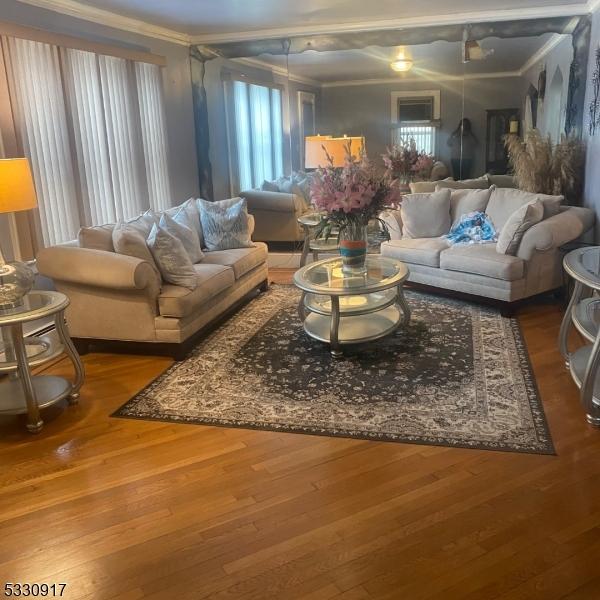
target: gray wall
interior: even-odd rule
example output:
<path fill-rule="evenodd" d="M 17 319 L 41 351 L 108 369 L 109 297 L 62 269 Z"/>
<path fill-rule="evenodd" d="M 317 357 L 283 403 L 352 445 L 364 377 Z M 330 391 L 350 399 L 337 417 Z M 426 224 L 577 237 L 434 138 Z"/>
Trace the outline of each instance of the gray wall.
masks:
<path fill-rule="evenodd" d="M 596 64 L 595 53 L 600 44 L 600 10 L 593 15 L 589 60 L 588 65 L 587 88 L 585 105 L 584 122 L 584 132 L 587 142 L 586 178 L 584 196 L 584 205 L 594 209 L 598 220 L 596 230 L 596 240 L 600 241 L 600 129 L 597 129 L 595 136 L 589 136 L 589 112 L 588 108 L 592 100 L 592 91 L 591 80 Z"/>
<path fill-rule="evenodd" d="M 319 90 L 295 81 L 289 81 L 286 76 L 274 73 L 269 69 L 256 67 L 225 59 L 216 59 L 206 62 L 205 84 L 209 117 L 210 143 L 210 157 L 212 168 L 214 199 L 228 198 L 239 190 L 230 191 L 229 152 L 226 125 L 226 111 L 223 79 L 228 73 L 244 75 L 253 81 L 281 85 L 285 91 L 283 95 L 284 141 L 284 169 L 286 174 L 300 168 L 297 91 L 308 91 L 316 94 L 317 108 L 318 114 Z"/>
<path fill-rule="evenodd" d="M 177 203 L 198 194 L 198 174 L 194 136 L 194 126 L 189 63 L 189 50 L 187 46 L 171 43 L 100 25 L 22 3 L 15 0 L 0 0 L 0 20 L 53 32 L 75 36 L 102 43 L 149 52 L 163 56 L 167 59 L 167 65 L 163 72 L 164 82 L 166 118 L 170 154 L 169 161 L 173 199 Z"/>
<path fill-rule="evenodd" d="M 560 121 L 560 131 L 564 132 L 570 68 L 573 57 L 572 36 L 564 36 L 562 41 L 549 53 L 523 74 L 523 86 L 522 119 L 525 114 L 525 97 L 530 84 L 537 89 L 540 73 L 544 66 L 546 67 L 546 94 L 543 102 L 538 100 L 537 128 L 544 136 L 557 130 L 557 121 Z M 555 103 L 551 88 L 557 69 L 561 71 L 563 82 L 560 99 Z M 555 109 L 560 105 L 560 113 Z"/>
<path fill-rule="evenodd" d="M 450 150 L 447 145 L 447 140 L 458 124 L 462 113 L 462 81 L 419 81 L 337 87 L 323 87 L 321 94 L 321 108 L 318 121 L 318 133 L 338 135 L 364 135 L 366 139 L 366 150 L 372 161 L 381 161 L 380 156 L 391 142 L 391 93 L 395 91 L 435 89 L 441 89 L 441 127 L 439 131 L 437 156 L 450 167 Z M 521 108 L 520 78 L 491 78 L 487 79 L 469 79 L 465 81 L 465 116 L 472 121 L 473 131 L 479 142 L 478 158 L 473 169 L 473 176 L 484 174 L 485 167 L 486 109 Z"/>

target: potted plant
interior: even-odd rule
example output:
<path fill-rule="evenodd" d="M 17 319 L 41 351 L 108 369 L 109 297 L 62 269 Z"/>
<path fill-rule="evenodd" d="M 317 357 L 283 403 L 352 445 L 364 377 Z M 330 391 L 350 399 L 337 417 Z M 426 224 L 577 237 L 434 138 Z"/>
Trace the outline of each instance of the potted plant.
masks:
<path fill-rule="evenodd" d="M 316 231 L 316 236 L 328 238 L 335 228 L 338 232 L 338 240 L 342 262 L 342 271 L 347 274 L 364 274 L 367 249 L 367 226 L 370 220 L 379 220 L 385 236 L 389 239 L 389 233 L 385 224 L 378 216 L 383 210 L 397 209 L 401 200 L 401 194 L 398 184 L 389 169 L 382 173 L 371 164 L 364 153 L 360 157 L 352 156 L 349 145 L 346 149 L 345 165 L 341 167 L 334 167 L 332 158 L 327 154 L 328 166 L 318 169 L 312 179 L 310 190 L 311 200 L 315 208 L 322 213 L 322 219 Z"/>

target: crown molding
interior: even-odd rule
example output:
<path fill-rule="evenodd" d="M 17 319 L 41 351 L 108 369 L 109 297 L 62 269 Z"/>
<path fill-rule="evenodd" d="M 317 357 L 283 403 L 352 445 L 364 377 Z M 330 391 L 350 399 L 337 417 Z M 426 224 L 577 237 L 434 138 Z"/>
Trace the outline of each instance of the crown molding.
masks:
<path fill-rule="evenodd" d="M 120 15 L 111 11 L 82 4 L 74 0 L 18 0 L 20 2 L 92 22 L 102 25 L 178 44 L 188 46 L 192 43 L 191 38 L 188 34 L 152 24 L 145 21 Z"/>
<path fill-rule="evenodd" d="M 387 78 L 370 79 L 356 80 L 344 80 L 325 82 L 321 83 L 322 88 L 349 87 L 369 85 L 412 83 L 427 81 L 431 82 L 431 78 L 419 77 L 407 77 L 405 78 L 393 77 Z M 503 72 L 474 74 L 456 75 L 448 75 L 440 74 L 435 77 L 435 81 L 458 81 L 518 77 L 521 75 L 520 71 L 505 71 Z"/>
<path fill-rule="evenodd" d="M 540 48 L 523 64 L 519 71 L 520 75 L 524 74 L 539 62 L 559 44 L 563 41 L 563 36 L 559 34 L 553 34 L 553 36 Z"/>
<path fill-rule="evenodd" d="M 283 68 L 269 63 L 256 58 L 244 57 L 240 58 L 229 59 L 234 62 L 254 67 L 262 70 L 266 70 L 278 75 L 288 78 L 289 80 L 308 85 L 312 87 L 319 88 L 322 86 L 322 82 L 309 78 L 294 74 Z"/>
<path fill-rule="evenodd" d="M 387 19 L 323 25 L 306 25 L 282 28 L 270 28 L 266 29 L 223 33 L 191 35 L 192 44 L 208 45 L 222 43 L 260 40 L 283 37 L 306 36 L 321 34 L 334 34 L 407 28 L 416 27 L 429 27 L 449 25 L 533 19 L 557 17 L 580 16 L 590 13 L 590 3 L 600 3 L 600 0 L 589 0 L 589 1 L 567 6 L 555 6 L 532 8 L 509 9 L 492 11 L 475 11 L 455 14 L 394 19 Z"/>

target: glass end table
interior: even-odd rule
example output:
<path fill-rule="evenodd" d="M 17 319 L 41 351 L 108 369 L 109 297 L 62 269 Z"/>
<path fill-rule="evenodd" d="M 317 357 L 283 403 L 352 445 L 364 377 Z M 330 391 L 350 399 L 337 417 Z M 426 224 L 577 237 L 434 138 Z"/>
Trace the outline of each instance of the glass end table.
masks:
<path fill-rule="evenodd" d="M 575 282 L 572 294 L 560 328 L 559 339 L 559 349 L 573 380 L 580 390 L 580 400 L 586 412 L 586 420 L 592 425 L 600 428 L 600 380 L 598 373 L 600 362 L 600 246 L 578 248 L 571 251 L 563 259 L 564 270 Z M 568 339 L 571 326 L 575 328 L 588 343 L 571 352 L 568 346 Z"/>
<path fill-rule="evenodd" d="M 300 258 L 300 267 L 305 266 L 309 253 L 312 252 L 313 263 L 319 260 L 319 253 L 333 253 L 338 251 L 339 247 L 337 239 L 338 234 L 337 230 L 333 230 L 328 239 L 314 237 L 315 230 L 321 221 L 321 215 L 318 213 L 307 213 L 297 218 L 298 223 L 302 226 L 304 233 L 304 238 L 301 257 Z"/>
<path fill-rule="evenodd" d="M 40 409 L 50 406 L 65 398 L 72 404 L 77 402 L 80 389 L 84 381 L 84 369 L 79 356 L 70 338 L 64 318 L 64 312 L 69 304 L 68 297 L 61 293 L 50 291 L 32 291 L 23 298 L 23 304 L 17 307 L 8 309 L 0 309 L 0 326 L 2 343 L 0 345 L 0 375 L 7 375 L 0 383 L 0 415 L 28 414 L 27 428 L 30 433 L 37 433 L 43 428 L 43 422 L 40 415 Z M 31 368 L 42 365 L 64 353 L 69 357 L 75 370 L 75 380 L 71 382 L 62 377 L 47 375 L 31 375 Z M 24 337 L 23 324 L 50 316 L 54 318 L 55 330 L 47 335 Z"/>
<path fill-rule="evenodd" d="M 298 313 L 307 334 L 312 338 L 329 344 L 334 357 L 343 357 L 342 346 L 369 342 L 391 334 L 402 324 L 408 325 L 411 314 L 403 292 L 403 285 L 409 274 L 409 268 L 401 261 L 378 255 L 368 255 L 366 259 L 366 273 L 356 276 L 344 275 L 342 271 L 342 259 L 338 257 L 321 260 L 303 267 L 294 274 L 294 283 L 302 292 Z"/>

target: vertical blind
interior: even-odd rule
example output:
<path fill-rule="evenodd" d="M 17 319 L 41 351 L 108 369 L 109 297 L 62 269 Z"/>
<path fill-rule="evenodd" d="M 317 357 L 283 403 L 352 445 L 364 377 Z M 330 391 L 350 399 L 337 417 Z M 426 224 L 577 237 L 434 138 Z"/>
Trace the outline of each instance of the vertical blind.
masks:
<path fill-rule="evenodd" d="M 147 208 L 161 209 L 171 205 L 167 147 L 160 66 L 5 36 L 2 42 L 16 129 L 25 154 L 30 160 L 37 190 L 42 233 L 46 246 L 74 239 L 81 225 L 95 225 L 132 217 Z"/>
<path fill-rule="evenodd" d="M 273 180 L 283 175 L 283 135 L 282 98 L 281 89 L 238 81 L 233 81 L 233 107 L 235 135 L 238 191 L 246 190 L 258 186 L 265 180 Z"/>
<path fill-rule="evenodd" d="M 396 143 L 407 140 L 414 139 L 418 151 L 433 155 L 436 153 L 435 142 L 436 127 L 429 125 L 417 125 L 406 123 L 402 123 L 396 130 Z"/>

